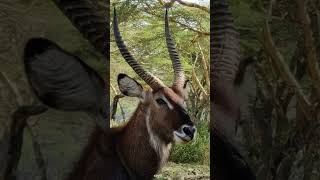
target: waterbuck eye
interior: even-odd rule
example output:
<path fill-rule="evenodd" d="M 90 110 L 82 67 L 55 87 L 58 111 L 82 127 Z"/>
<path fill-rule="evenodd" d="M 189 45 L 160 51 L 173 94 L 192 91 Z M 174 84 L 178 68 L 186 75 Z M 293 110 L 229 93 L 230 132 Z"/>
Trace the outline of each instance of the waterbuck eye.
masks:
<path fill-rule="evenodd" d="M 156 102 L 160 105 L 166 105 L 166 103 L 163 99 L 159 98 L 155 100 L 157 101 Z"/>

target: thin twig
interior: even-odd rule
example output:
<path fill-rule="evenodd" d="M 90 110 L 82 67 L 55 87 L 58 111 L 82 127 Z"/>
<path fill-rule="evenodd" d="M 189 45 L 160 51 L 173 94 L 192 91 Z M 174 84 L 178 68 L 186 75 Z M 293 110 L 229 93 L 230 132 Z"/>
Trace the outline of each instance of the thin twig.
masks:
<path fill-rule="evenodd" d="M 197 55 L 192 68 L 192 82 L 196 83 L 193 85 L 196 85 L 204 95 L 207 99 L 208 98 L 208 94 L 204 87 L 203 87 L 201 83 L 197 77 L 196 73 L 195 72 L 195 64 L 197 63 L 198 59 L 198 55 Z"/>
<path fill-rule="evenodd" d="M 125 97 L 124 95 L 120 94 L 121 95 L 116 95 L 113 100 L 112 107 L 111 118 L 114 119 L 115 119 L 115 117 L 117 110 L 117 105 L 119 101 L 119 99 Z M 125 117 L 123 116 L 124 121 L 125 119 Z"/>
<path fill-rule="evenodd" d="M 115 119 L 115 115 L 117 110 L 117 104 L 119 104 L 119 108 L 120 107 L 123 119 L 124 120 L 126 119 L 124 110 L 119 101 L 119 99 L 125 97 L 124 95 L 120 95 L 116 95 L 114 98 L 111 108 L 112 112 L 110 113 L 112 114 L 111 117 L 113 119 Z M 111 83 L 110 85 L 115 95 L 116 94 L 117 94 L 117 92 L 113 85 Z"/>
<path fill-rule="evenodd" d="M 4 72 L 0 72 L 0 81 L 2 78 L 2 80 L 7 86 L 8 87 L 10 88 L 14 95 L 14 98 L 16 102 L 16 105 L 21 105 L 23 104 L 23 100 L 19 93 L 17 88 L 9 79 Z"/>
<path fill-rule="evenodd" d="M 201 64 L 203 68 L 203 74 L 205 78 L 206 84 L 209 88 L 210 87 L 210 83 L 209 70 L 206 62 L 206 58 L 199 42 L 198 41 L 198 45 L 201 55 Z"/>

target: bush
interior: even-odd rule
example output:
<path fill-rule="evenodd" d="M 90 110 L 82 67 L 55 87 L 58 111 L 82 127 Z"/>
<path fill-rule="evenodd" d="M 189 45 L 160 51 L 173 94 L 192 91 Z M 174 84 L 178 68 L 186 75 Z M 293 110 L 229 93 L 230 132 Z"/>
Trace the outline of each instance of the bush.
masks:
<path fill-rule="evenodd" d="M 179 145 L 175 145 L 172 150 L 169 160 L 176 163 L 187 163 L 204 164 L 208 165 L 210 161 L 210 134 L 208 126 L 208 124 L 204 122 L 200 122 L 197 126 L 197 136 L 195 140 L 191 143 L 189 144 Z"/>

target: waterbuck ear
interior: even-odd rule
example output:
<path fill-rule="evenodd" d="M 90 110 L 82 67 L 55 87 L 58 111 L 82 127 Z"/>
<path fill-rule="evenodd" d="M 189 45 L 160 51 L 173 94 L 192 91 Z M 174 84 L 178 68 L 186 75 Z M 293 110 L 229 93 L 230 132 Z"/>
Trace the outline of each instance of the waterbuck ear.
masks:
<path fill-rule="evenodd" d="M 118 77 L 118 85 L 121 92 L 123 94 L 127 96 L 134 97 L 142 97 L 143 87 L 137 81 L 125 74 L 119 74 Z"/>
<path fill-rule="evenodd" d="M 41 38 L 33 38 L 27 42 L 25 49 L 24 56 L 25 69 L 29 82 L 37 97 L 45 104 L 49 106 L 60 110 L 83 111 L 90 110 L 99 111 L 103 111 L 106 98 L 105 87 L 103 79 L 91 68 L 82 62 L 78 57 L 74 56 L 60 48 L 58 45 L 49 40 Z"/>

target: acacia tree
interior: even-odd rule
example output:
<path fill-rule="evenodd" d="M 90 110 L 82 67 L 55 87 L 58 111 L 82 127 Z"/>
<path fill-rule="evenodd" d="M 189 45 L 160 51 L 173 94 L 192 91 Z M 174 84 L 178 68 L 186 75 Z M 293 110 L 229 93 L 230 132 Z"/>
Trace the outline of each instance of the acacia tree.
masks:
<path fill-rule="evenodd" d="M 190 84 L 189 99 L 189 108 L 194 118 L 208 121 L 209 103 L 209 84 L 210 86 L 209 72 L 209 9 L 206 5 L 202 5 L 193 3 L 187 3 L 183 1 L 149 1 L 145 0 L 127 1 L 110 1 L 118 11 L 120 24 L 126 43 L 135 56 L 149 71 L 162 79 L 166 82 L 171 82 L 173 72 L 169 67 L 171 66 L 166 48 L 164 34 L 164 7 L 170 7 L 169 18 L 170 24 L 177 46 L 178 51 L 186 72 Z M 122 71 L 127 72 L 131 75 L 136 76 L 127 66 L 123 61 L 113 41 L 113 32 L 111 32 L 111 83 L 116 84 L 116 75 Z M 117 94 L 111 93 L 111 98 Z M 121 67 L 120 69 L 112 67 Z"/>

